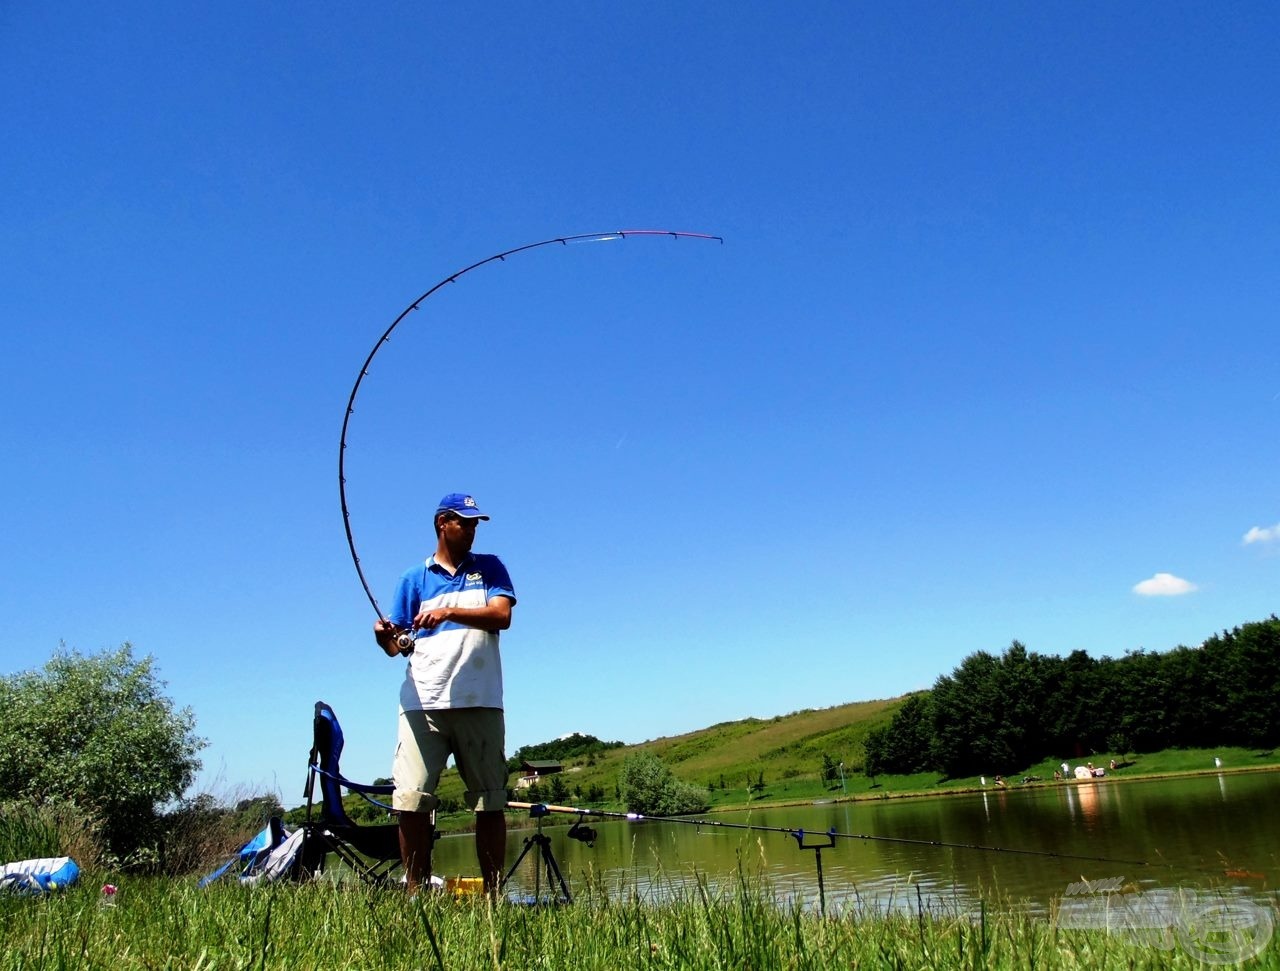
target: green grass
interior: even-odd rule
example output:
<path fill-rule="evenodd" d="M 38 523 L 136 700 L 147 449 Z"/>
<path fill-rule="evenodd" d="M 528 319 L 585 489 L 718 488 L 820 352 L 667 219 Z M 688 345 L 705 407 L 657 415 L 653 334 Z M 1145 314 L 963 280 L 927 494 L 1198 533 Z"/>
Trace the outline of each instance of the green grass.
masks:
<path fill-rule="evenodd" d="M 535 908 L 425 895 L 410 900 L 403 892 L 327 883 L 245 889 L 231 883 L 200 891 L 189 882 L 121 878 L 115 906 L 100 906 L 97 879 L 47 899 L 0 897 L 0 969 L 260 969 L 573 969 L 677 969 L 976 968 L 993 969 L 1051 968 L 1189 968 L 1201 966 L 1179 946 L 1168 950 L 1099 931 L 1058 931 L 1049 922 L 991 908 L 981 917 L 912 913 L 853 918 L 776 905 L 763 887 L 745 878 L 736 891 L 717 896 L 704 887 L 680 892 L 672 905 L 652 906 L 623 892 L 607 897 L 600 888 L 586 888 L 572 906 Z M 1274 939 L 1249 967 L 1280 967 L 1280 947 Z"/>
<path fill-rule="evenodd" d="M 0 806 L 0 862 L 26 859 L 58 856 L 60 843 L 57 824 L 50 814 L 33 807 L 22 805 Z"/>
<path fill-rule="evenodd" d="M 100 862 L 93 817 L 66 803 L 37 806 L 23 802 L 0 804 L 0 863 L 30 859 L 69 855 L 81 866 L 95 866 Z"/>

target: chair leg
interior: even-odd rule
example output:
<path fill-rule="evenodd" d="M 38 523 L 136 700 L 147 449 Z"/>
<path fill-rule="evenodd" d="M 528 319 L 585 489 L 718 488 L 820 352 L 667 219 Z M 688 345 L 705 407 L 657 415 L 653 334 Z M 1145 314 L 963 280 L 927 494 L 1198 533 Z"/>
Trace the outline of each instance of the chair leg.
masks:
<path fill-rule="evenodd" d="M 294 875 L 298 879 L 310 880 L 324 873 L 325 860 L 328 850 L 325 839 L 320 833 L 308 826 L 304 835 L 303 849 L 299 854 Z"/>

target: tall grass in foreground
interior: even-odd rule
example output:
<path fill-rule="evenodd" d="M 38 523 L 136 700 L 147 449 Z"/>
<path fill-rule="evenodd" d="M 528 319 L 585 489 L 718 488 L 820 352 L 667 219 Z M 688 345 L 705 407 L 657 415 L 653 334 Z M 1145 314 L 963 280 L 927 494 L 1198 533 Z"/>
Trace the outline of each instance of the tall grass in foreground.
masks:
<path fill-rule="evenodd" d="M 80 866 L 95 867 L 99 861 L 99 843 L 96 820 L 91 815 L 69 803 L 53 803 L 38 805 L 18 802 L 0 804 L 0 863 L 28 859 L 71 855 Z"/>
<path fill-rule="evenodd" d="M 610 899 L 591 887 L 571 906 L 537 908 L 424 894 L 412 899 L 400 891 L 326 882 L 245 889 L 231 882 L 201 892 L 190 883 L 147 877 L 121 881 L 115 906 L 100 906 L 98 881 L 89 881 L 48 899 L 0 897 L 0 969 L 266 969 L 564 969 L 570 971 L 637 969 L 684 969 L 969 968 L 1168 969 L 1202 967 L 1187 951 L 1136 943 L 1098 931 L 1057 931 L 1050 923 L 1011 913 L 989 914 L 985 920 L 898 913 L 866 918 L 823 918 L 813 912 L 777 907 L 770 896 L 746 884 L 735 892 L 716 896 L 699 885 L 674 903 L 654 906 L 635 897 Z M 1274 939 L 1248 967 L 1280 967 L 1280 946 Z"/>

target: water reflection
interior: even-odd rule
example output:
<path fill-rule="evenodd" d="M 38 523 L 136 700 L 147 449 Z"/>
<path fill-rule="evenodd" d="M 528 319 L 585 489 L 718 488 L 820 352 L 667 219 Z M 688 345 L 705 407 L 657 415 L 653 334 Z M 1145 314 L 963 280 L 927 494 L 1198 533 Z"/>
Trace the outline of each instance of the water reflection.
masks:
<path fill-rule="evenodd" d="M 1101 822 L 1101 803 L 1104 797 L 1109 797 L 1117 786 L 1094 782 L 1085 782 L 1059 787 L 1066 800 L 1069 815 L 1074 819 L 1078 816 L 1085 829 L 1089 831 L 1097 830 Z"/>

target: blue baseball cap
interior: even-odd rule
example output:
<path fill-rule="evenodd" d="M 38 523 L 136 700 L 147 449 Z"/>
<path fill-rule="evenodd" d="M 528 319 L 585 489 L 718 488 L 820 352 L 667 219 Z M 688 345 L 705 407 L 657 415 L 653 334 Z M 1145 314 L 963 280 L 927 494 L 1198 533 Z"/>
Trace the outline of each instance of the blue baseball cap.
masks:
<path fill-rule="evenodd" d="M 481 513 L 473 497 L 460 493 L 452 493 L 444 496 L 440 501 L 436 510 L 436 515 L 445 512 L 450 512 L 462 518 L 477 519 L 488 521 L 490 517 Z"/>

